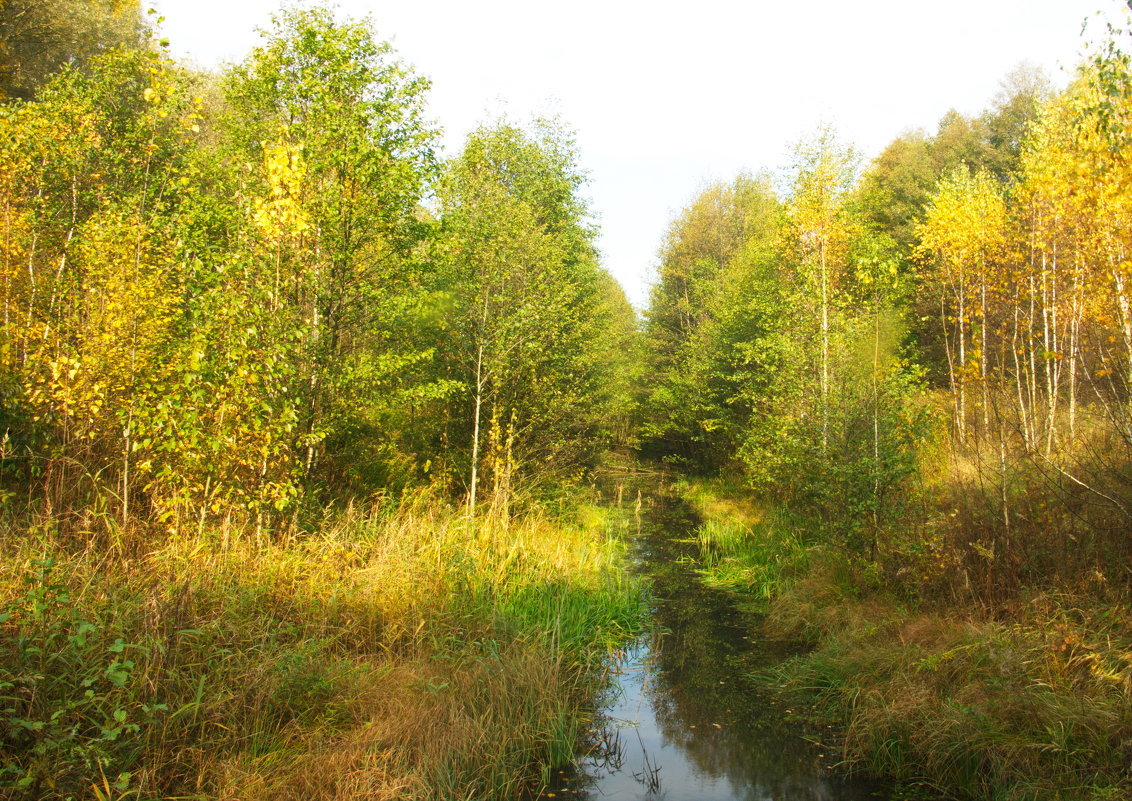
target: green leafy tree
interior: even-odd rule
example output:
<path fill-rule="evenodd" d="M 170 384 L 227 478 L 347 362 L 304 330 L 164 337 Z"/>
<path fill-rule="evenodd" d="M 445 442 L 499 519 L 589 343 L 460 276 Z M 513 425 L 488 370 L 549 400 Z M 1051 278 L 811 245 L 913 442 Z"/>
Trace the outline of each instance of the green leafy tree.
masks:
<path fill-rule="evenodd" d="M 571 476 L 585 468 L 608 441 L 611 412 L 618 399 L 615 348 L 632 336 L 624 298 L 597 263 L 587 212 L 578 192 L 583 180 L 569 135 L 552 123 L 538 122 L 529 133 L 506 122 L 474 132 L 446 174 L 440 188 L 443 232 L 439 257 L 452 310 L 443 353 L 450 371 L 467 389 L 450 413 L 449 441 L 462 449 L 469 508 L 476 506 L 484 471 L 490 476 L 493 502 L 506 504 L 518 484 Z"/>
<path fill-rule="evenodd" d="M 409 401 L 399 380 L 411 365 L 430 356 L 396 337 L 419 302 L 420 265 L 413 252 L 427 230 L 418 207 L 435 167 L 432 147 L 437 133 L 423 116 L 427 82 L 395 58 L 389 45 L 377 40 L 368 22 L 337 21 L 327 8 L 281 11 L 261 46 L 229 75 L 227 85 L 229 158 L 253 166 L 244 199 L 257 225 L 257 258 L 271 286 L 268 302 L 295 341 L 296 391 L 302 400 L 298 432 L 304 473 L 312 478 L 325 456 L 328 475 L 342 474 L 351 460 L 368 449 L 391 458 L 390 418 Z"/>
<path fill-rule="evenodd" d="M 736 388 L 720 376 L 731 375 L 725 365 L 742 359 L 728 335 L 739 335 L 734 309 L 748 298 L 767 262 L 777 236 L 779 205 L 768 178 L 742 175 L 730 185 L 719 184 L 706 189 L 672 224 L 661 251 L 657 282 L 653 286 L 645 333 L 648 344 L 648 377 L 644 384 L 642 444 L 651 453 L 702 470 L 715 469 L 734 456 L 734 438 L 742 416 L 735 406 Z"/>

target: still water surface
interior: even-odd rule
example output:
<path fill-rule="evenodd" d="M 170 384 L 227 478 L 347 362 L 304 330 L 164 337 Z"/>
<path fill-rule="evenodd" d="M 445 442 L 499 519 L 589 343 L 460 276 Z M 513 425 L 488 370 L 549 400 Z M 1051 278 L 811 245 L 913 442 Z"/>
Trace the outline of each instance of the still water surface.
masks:
<path fill-rule="evenodd" d="M 641 501 L 634 542 L 635 568 L 650 578 L 653 632 L 637 641 L 615 665 L 612 686 L 600 707 L 593 751 L 573 772 L 558 775 L 543 797 L 651 801 L 874 801 L 888 797 L 884 789 L 868 782 L 841 778 L 831 769 L 838 755 L 814 741 L 820 739 L 791 719 L 792 711 L 755 677 L 790 654 L 790 647 L 761 639 L 757 619 L 736 609 L 734 596 L 703 586 L 690 562 L 697 549 L 694 539 L 699 521 L 692 510 L 675 495 L 655 490 Z"/>

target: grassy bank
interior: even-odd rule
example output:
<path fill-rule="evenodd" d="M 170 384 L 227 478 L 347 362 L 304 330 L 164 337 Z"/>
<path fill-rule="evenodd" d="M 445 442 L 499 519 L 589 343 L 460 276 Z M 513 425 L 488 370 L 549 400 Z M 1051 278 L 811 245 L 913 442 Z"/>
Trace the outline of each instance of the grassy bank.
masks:
<path fill-rule="evenodd" d="M 622 546 L 611 514 L 590 507 L 568 521 L 534 514 L 506 525 L 470 524 L 460 515 L 433 502 L 392 509 L 342 513 L 311 534 L 260 544 L 236 530 L 161 536 L 142 531 L 77 539 L 56 534 L 51 520 L 9 522 L 0 544 L 0 796 L 15 798 L 511 798 L 572 756 L 602 656 L 640 622 L 640 588 L 621 571 Z"/>
<path fill-rule="evenodd" d="M 697 533 L 700 550 L 700 572 L 707 585 L 741 591 L 759 611 L 767 611 L 770 602 L 808 566 L 810 553 L 803 530 L 781 512 L 763 510 L 745 497 L 741 485 L 716 479 L 712 481 L 683 479 L 677 485 L 682 495 L 697 511 L 704 521 Z"/>
<path fill-rule="evenodd" d="M 770 633 L 811 641 L 813 650 L 782 665 L 776 675 L 785 688 L 810 702 L 819 721 L 836 723 L 843 731 L 846 766 L 893 777 L 913 795 L 1011 801 L 1050 799 L 1107 801 L 1132 797 L 1132 611 L 1123 598 L 1100 591 L 1076 595 L 1029 591 L 993 607 L 946 604 L 911 598 L 865 563 L 854 563 L 808 537 L 806 528 L 782 513 L 762 514 L 743 501 L 728 498 L 736 489 L 720 483 L 688 482 L 683 491 L 707 521 L 700 531 L 705 579 L 761 600 Z"/>

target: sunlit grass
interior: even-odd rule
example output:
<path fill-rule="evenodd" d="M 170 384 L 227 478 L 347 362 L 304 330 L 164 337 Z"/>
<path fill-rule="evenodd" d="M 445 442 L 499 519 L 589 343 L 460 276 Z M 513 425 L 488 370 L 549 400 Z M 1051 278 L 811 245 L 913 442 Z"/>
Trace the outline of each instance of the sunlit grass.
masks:
<path fill-rule="evenodd" d="M 711 586 L 737 590 L 766 602 L 780 594 L 796 576 L 807 569 L 812 555 L 803 531 L 785 512 L 774 509 L 764 513 L 737 487 L 725 482 L 683 479 L 678 486 L 681 493 L 703 519 L 696 533 L 699 547 L 698 567 L 705 582 Z"/>
<path fill-rule="evenodd" d="M 104 536 L 80 542 L 50 534 L 50 525 L 6 531 L 0 570 L 0 607 L 4 608 L 0 693 L 6 699 L 1 721 L 12 755 L 0 777 L 19 797 L 52 798 L 88 794 L 97 783 L 107 792 L 233 798 L 508 798 L 572 756 L 600 660 L 641 623 L 641 588 L 621 570 L 623 545 L 612 520 L 595 512 L 579 523 L 532 514 L 504 525 L 470 521 L 439 504 L 421 503 L 390 512 L 353 510 L 336 516 L 315 533 L 267 543 L 238 531 L 174 534 L 150 543 L 138 536 L 108 554 Z"/>

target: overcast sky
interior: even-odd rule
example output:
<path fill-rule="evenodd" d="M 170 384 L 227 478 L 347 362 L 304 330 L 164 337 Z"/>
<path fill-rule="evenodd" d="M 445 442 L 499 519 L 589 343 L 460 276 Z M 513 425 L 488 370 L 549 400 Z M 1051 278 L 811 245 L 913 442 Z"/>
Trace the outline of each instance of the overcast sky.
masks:
<path fill-rule="evenodd" d="M 503 113 L 521 121 L 535 114 L 556 113 L 576 131 L 582 166 L 590 174 L 589 195 L 600 225 L 603 260 L 639 308 L 645 305 L 659 245 L 669 221 L 708 181 L 729 180 L 743 170 L 778 169 L 787 163 L 793 144 L 818 122 L 827 121 L 869 158 L 903 130 L 922 127 L 931 131 L 947 109 L 976 114 L 990 102 L 1004 76 L 1023 60 L 1043 67 L 1060 86 L 1083 53 L 1082 22 L 1089 16 L 1092 39 L 1102 33 L 1097 10 L 1116 14 L 1117 0 L 817 0 L 666 2 L 498 0 L 339 0 L 340 14 L 372 17 L 380 38 L 390 40 L 402 57 L 431 79 L 430 113 L 443 127 L 446 152 L 453 155 L 470 129 Z M 258 40 L 257 27 L 266 27 L 279 0 L 150 0 L 166 18 L 163 28 L 175 54 L 207 67 L 242 59 Z"/>

